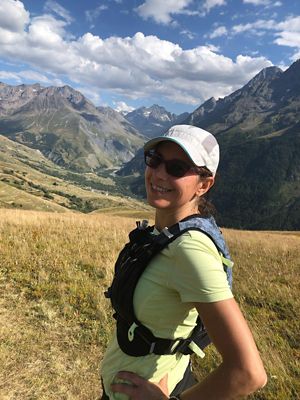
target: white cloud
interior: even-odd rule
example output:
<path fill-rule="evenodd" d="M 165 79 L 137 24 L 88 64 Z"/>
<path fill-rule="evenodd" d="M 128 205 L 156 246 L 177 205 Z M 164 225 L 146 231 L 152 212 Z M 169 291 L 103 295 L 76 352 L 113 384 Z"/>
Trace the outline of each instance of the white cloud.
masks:
<path fill-rule="evenodd" d="M 104 5 L 100 5 L 94 9 L 88 10 L 85 11 L 85 14 L 87 21 L 91 23 L 97 19 L 102 12 L 108 9 L 108 6 Z"/>
<path fill-rule="evenodd" d="M 202 13 L 198 10 L 192 10 L 188 8 L 191 4 L 196 3 L 194 0 L 147 0 L 135 9 L 140 16 L 145 19 L 152 18 L 156 23 L 163 24 L 169 24 L 174 23 L 173 16 L 179 14 L 183 15 L 196 16 L 204 16 L 214 7 L 226 5 L 226 0 L 205 0 L 203 4 L 199 9 L 202 8 Z"/>
<path fill-rule="evenodd" d="M 286 20 L 279 23 L 278 24 L 277 28 L 278 30 L 295 32 L 300 33 L 300 16 L 295 16 L 297 17 L 290 17 L 286 19 Z"/>
<path fill-rule="evenodd" d="M 69 11 L 62 6 L 60 4 L 53 0 L 47 0 L 45 4 L 44 9 L 46 12 L 50 12 L 54 13 L 58 16 L 65 20 L 68 24 L 72 22 L 74 20 L 73 19 Z"/>
<path fill-rule="evenodd" d="M 143 18 L 146 19 L 151 18 L 155 20 L 155 22 L 163 24 L 169 24 L 172 20 L 172 14 L 180 14 L 188 12 L 187 8 L 194 0 L 163 0 L 165 1 L 157 0 L 146 0 L 145 2 L 136 8 L 137 13 Z"/>
<path fill-rule="evenodd" d="M 233 26 L 232 31 L 233 34 L 237 34 L 249 31 L 250 32 L 254 34 L 258 34 L 261 30 L 265 31 L 270 30 L 276 30 L 276 28 L 278 24 L 275 20 L 258 20 L 252 23 L 242 24 L 241 24 Z"/>
<path fill-rule="evenodd" d="M 24 35 L 24 39 L 25 39 L 32 44 L 34 48 L 40 47 L 41 49 L 44 45 L 48 50 L 50 48 L 57 49 L 58 47 L 63 45 L 63 41 L 65 34 L 65 27 L 66 23 L 61 20 L 57 20 L 53 17 L 49 15 L 34 18 L 29 26 L 28 35 Z"/>
<path fill-rule="evenodd" d="M 180 34 L 185 36 L 192 40 L 193 39 L 196 37 L 196 34 L 186 29 L 185 29 L 181 31 L 180 30 Z"/>
<path fill-rule="evenodd" d="M 24 26 L 29 23 L 30 15 L 28 11 L 26 11 L 22 2 L 17 0 L 2 0 L 0 3 L 0 27 L 5 30 L 12 32 L 23 32 Z"/>
<path fill-rule="evenodd" d="M 221 6 L 226 5 L 226 1 L 224 0 L 205 0 L 203 7 L 206 12 L 208 12 L 213 8 L 217 6 Z"/>
<path fill-rule="evenodd" d="M 226 35 L 228 34 L 227 28 L 224 26 L 220 26 L 214 30 L 209 36 L 209 38 L 213 39 L 214 38 Z"/>
<path fill-rule="evenodd" d="M 255 6 L 264 6 L 277 7 L 282 6 L 282 2 L 280 1 L 267 0 L 244 0 L 242 1 L 246 4 L 251 4 Z"/>
<path fill-rule="evenodd" d="M 21 83 L 22 81 L 22 80 L 18 74 L 13 72 L 5 71 L 0 71 L 0 80 L 7 81 L 5 80 L 14 81 L 18 83 Z"/>
<path fill-rule="evenodd" d="M 220 47 L 218 46 L 216 46 L 212 44 L 206 44 L 206 48 L 211 51 L 214 52 L 218 53 L 219 51 L 220 53 Z"/>
<path fill-rule="evenodd" d="M 53 77 L 49 77 L 36 71 L 30 70 L 23 70 L 16 72 L 0 71 L 0 80 L 10 81 L 14 81 L 17 83 L 23 83 L 24 81 L 28 81 L 36 83 L 36 82 L 44 84 L 57 86 L 61 86 L 63 85 L 63 81 L 57 78 Z"/>
<path fill-rule="evenodd" d="M 283 31 L 278 34 L 279 37 L 275 40 L 275 43 L 286 46 L 292 47 L 296 47 L 300 49 L 300 33 L 298 32 Z"/>
<path fill-rule="evenodd" d="M 295 49 L 295 53 L 292 55 L 291 60 L 295 60 L 299 58 L 300 44 L 300 15 L 295 17 L 288 17 L 285 21 L 278 22 L 273 19 L 267 20 L 259 20 L 252 23 L 242 24 L 233 26 L 231 33 L 234 34 L 240 34 L 246 32 L 260 36 L 265 34 L 266 32 L 270 32 L 274 34 L 275 38 L 274 43 L 281 46 L 287 46 Z"/>
<path fill-rule="evenodd" d="M 49 77 L 36 71 L 28 70 L 25 70 L 18 72 L 18 76 L 20 76 L 24 82 L 24 79 L 28 81 L 43 83 L 52 85 L 57 86 L 61 86 L 64 84 L 63 81 L 57 78 Z"/>
<path fill-rule="evenodd" d="M 114 102 L 114 109 L 117 111 L 123 113 L 121 114 L 126 114 L 134 110 L 135 108 L 130 106 L 125 103 L 127 102 L 121 101 L 117 101 L 119 102 Z"/>
<path fill-rule="evenodd" d="M 75 87 L 97 103 L 101 100 L 99 93 L 106 91 L 115 96 L 119 96 L 123 99 L 133 99 L 151 97 L 167 98 L 173 101 L 196 105 L 211 96 L 222 97 L 241 87 L 263 68 L 272 65 L 265 57 L 244 57 L 240 55 L 234 60 L 218 53 L 218 48 L 208 45 L 185 50 L 178 45 L 166 40 L 162 40 L 155 36 L 146 36 L 142 33 L 137 33 L 131 37 L 111 37 L 103 39 L 88 32 L 77 39 L 68 37 L 67 26 L 67 21 L 55 18 L 49 15 L 42 15 L 32 19 L 27 29 L 23 23 L 23 31 L 11 31 L 3 24 L 0 28 L 0 52 L 3 59 L 30 65 L 32 69 L 37 69 L 43 75 L 64 81 L 67 79 Z M 4 3 L 11 0 L 0 0 Z M 294 22 L 290 21 L 292 27 Z"/>

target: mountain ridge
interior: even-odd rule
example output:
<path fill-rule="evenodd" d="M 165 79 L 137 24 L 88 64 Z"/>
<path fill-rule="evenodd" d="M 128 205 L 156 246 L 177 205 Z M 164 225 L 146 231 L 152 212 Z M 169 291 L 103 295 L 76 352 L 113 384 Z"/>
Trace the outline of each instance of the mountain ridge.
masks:
<path fill-rule="evenodd" d="M 184 113 L 177 115 L 168 111 L 164 107 L 154 104 L 150 107 L 142 107 L 138 108 L 133 111 L 126 114 L 125 117 L 135 128 L 149 138 L 161 135 L 164 132 L 173 125 L 179 124 L 188 117 L 188 113 Z"/>
<path fill-rule="evenodd" d="M 206 129 L 216 136 L 221 148 L 221 158 L 216 183 L 210 195 L 219 212 L 218 220 L 221 225 L 246 229 L 300 229 L 300 84 L 300 60 L 284 71 L 276 67 L 268 67 L 255 76 L 243 87 L 222 99 L 209 98 L 186 118 L 179 122 L 178 117 L 157 105 L 137 109 L 135 115 L 140 116 L 140 123 L 144 124 L 143 133 L 156 129 L 158 135 L 175 123 L 186 123 Z M 147 137 L 140 133 L 122 114 L 108 107 L 96 107 L 80 93 L 68 86 L 44 88 L 38 84 L 13 86 L 0 83 L 0 133 L 10 139 L 38 150 L 50 160 L 70 171 L 91 171 L 112 179 L 124 194 L 145 196 L 142 173 L 144 169 L 142 146 Z"/>
<path fill-rule="evenodd" d="M 85 171 L 118 165 L 131 159 L 136 151 L 143 143 L 145 139 L 128 121 L 115 111 L 96 107 L 79 92 L 69 86 L 44 88 L 37 84 L 33 85 L 20 85 L 15 87 L 1 83 L 0 88 L 0 133 L 18 142 L 40 150 L 44 155 L 53 161 L 67 168 Z"/>
<path fill-rule="evenodd" d="M 300 229 L 300 88 L 299 80 L 300 74 L 300 62 L 298 61 L 284 72 L 275 66 L 263 70 L 241 88 L 223 99 L 210 98 L 195 110 L 183 123 L 198 126 L 207 130 L 216 136 L 221 148 L 221 157 L 215 185 L 210 192 L 210 197 L 218 211 L 218 221 L 222 226 L 246 229 L 263 229 L 294 230 Z M 118 173 L 122 176 L 137 174 L 143 162 L 143 152 L 138 152 L 135 159 L 126 164 Z M 132 183 L 132 189 L 144 195 L 142 187 L 143 176 Z"/>
<path fill-rule="evenodd" d="M 200 126 L 204 129 L 210 128 L 212 132 L 216 135 L 231 128 L 241 122 L 244 124 L 247 120 L 252 119 L 253 113 L 256 113 L 256 117 L 262 112 L 270 111 L 274 107 L 275 103 L 272 98 L 274 89 L 269 87 L 271 83 L 284 73 L 277 67 L 269 67 L 264 69 L 260 72 L 245 85 L 241 88 L 220 100 L 210 99 L 195 110 L 184 122 L 193 125 Z M 249 119 L 249 110 L 251 114 Z M 207 109 L 210 104 L 211 108 Z"/>

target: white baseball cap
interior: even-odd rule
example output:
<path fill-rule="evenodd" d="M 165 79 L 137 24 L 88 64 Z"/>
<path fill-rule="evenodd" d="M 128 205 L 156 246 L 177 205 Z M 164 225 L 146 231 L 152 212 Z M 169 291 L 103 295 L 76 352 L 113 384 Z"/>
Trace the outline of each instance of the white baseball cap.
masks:
<path fill-rule="evenodd" d="M 159 143 L 165 141 L 171 141 L 179 145 L 185 152 L 196 166 L 206 166 L 215 176 L 219 162 L 219 146 L 217 141 L 212 134 L 205 130 L 191 125 L 175 125 L 161 136 L 149 140 L 144 146 L 144 151 L 148 151 L 154 147 Z"/>

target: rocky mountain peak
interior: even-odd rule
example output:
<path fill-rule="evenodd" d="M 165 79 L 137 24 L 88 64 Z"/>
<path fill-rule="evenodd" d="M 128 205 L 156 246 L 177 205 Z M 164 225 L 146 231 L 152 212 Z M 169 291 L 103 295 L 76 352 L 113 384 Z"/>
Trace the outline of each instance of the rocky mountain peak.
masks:
<path fill-rule="evenodd" d="M 2 83 L 0 83 L 0 115 L 12 112 L 16 109 L 24 105 L 31 100 L 36 96 L 39 95 L 44 88 L 38 84 L 28 85 L 23 85 L 13 86 Z"/>
<path fill-rule="evenodd" d="M 42 87 L 38 85 L 25 85 L 13 86 L 2 84 L 0 88 L 0 133 L 22 144 L 39 150 L 48 158 L 54 162 L 65 167 L 78 170 L 95 170 L 103 166 L 117 165 L 132 158 L 136 149 L 142 146 L 144 139 L 130 123 L 112 109 L 99 110 L 78 91 L 69 86 L 55 87 Z"/>
<path fill-rule="evenodd" d="M 190 115 L 186 122 L 209 129 L 216 134 L 233 129 L 240 131 L 240 123 L 244 126 L 243 131 L 252 129 L 258 132 L 257 126 L 266 118 L 265 127 L 262 131 L 271 129 L 271 126 L 267 120 L 269 113 L 274 113 L 275 111 L 292 102 L 299 101 L 300 83 L 300 63 L 299 61 L 291 65 L 291 67 L 283 72 L 280 68 L 272 66 L 262 70 L 240 89 L 223 98 L 216 101 L 211 99 L 204 103 Z M 282 122 L 284 118 L 282 115 Z"/>
<path fill-rule="evenodd" d="M 23 107 L 38 109 L 48 109 L 52 107 L 56 108 L 60 104 L 66 102 L 73 107 L 78 108 L 87 105 L 92 105 L 80 92 L 68 86 L 56 87 L 52 86 L 48 87 L 44 87 L 39 84 L 26 85 L 24 84 L 16 86 L 8 85 L 0 82 L 0 115 L 3 114 L 11 113 Z"/>
<path fill-rule="evenodd" d="M 283 72 L 280 68 L 272 66 L 273 67 L 269 67 L 265 68 L 261 71 L 253 78 L 242 88 L 241 93 L 252 94 L 254 94 L 259 90 L 261 94 L 261 89 L 268 87 L 272 81 L 280 77 L 280 76 Z"/>
<path fill-rule="evenodd" d="M 300 58 L 290 66 L 287 70 L 283 72 L 279 80 L 275 82 L 275 95 L 277 99 L 281 99 L 281 101 L 285 101 L 288 98 L 295 97 L 299 97 L 300 87 Z"/>
<path fill-rule="evenodd" d="M 172 114 L 169 112 L 163 107 L 156 104 L 153 105 L 149 107 L 141 107 L 127 114 L 127 115 L 129 119 L 132 117 L 140 116 L 143 118 L 158 120 L 169 120 L 172 118 Z"/>
<path fill-rule="evenodd" d="M 209 113 L 213 111 L 215 109 L 217 102 L 217 100 L 213 97 L 211 97 L 211 98 L 207 100 L 199 107 L 192 113 L 190 123 L 193 123 L 195 119 L 199 120 Z"/>
<path fill-rule="evenodd" d="M 48 107 L 53 104 L 55 107 L 59 104 L 65 103 L 77 109 L 86 106 L 90 106 L 94 107 L 90 101 L 85 98 L 85 96 L 78 91 L 74 89 L 67 85 L 59 87 L 52 86 L 44 88 L 39 94 L 39 101 L 44 104 Z M 43 99 L 43 102 L 40 101 Z"/>
<path fill-rule="evenodd" d="M 126 114 L 125 118 L 137 129 L 145 135 L 149 137 L 153 137 L 161 134 L 171 126 L 181 122 L 188 117 L 186 114 L 177 115 L 167 111 L 164 107 L 154 104 L 150 107 L 141 107 L 127 114 Z"/>
<path fill-rule="evenodd" d="M 88 101 L 80 92 L 74 89 L 67 85 L 64 86 L 55 88 L 54 87 L 54 91 L 55 91 L 62 96 L 72 103 L 77 105 L 77 104 Z"/>

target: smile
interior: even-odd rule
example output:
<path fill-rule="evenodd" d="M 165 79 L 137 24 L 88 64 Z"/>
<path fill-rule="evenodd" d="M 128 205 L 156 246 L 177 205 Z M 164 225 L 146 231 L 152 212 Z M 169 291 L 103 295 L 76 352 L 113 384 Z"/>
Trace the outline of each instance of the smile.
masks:
<path fill-rule="evenodd" d="M 173 191 L 171 190 L 173 189 L 169 189 L 159 186 L 155 185 L 151 183 L 151 186 L 152 190 L 157 191 L 161 193 L 165 193 Z"/>

